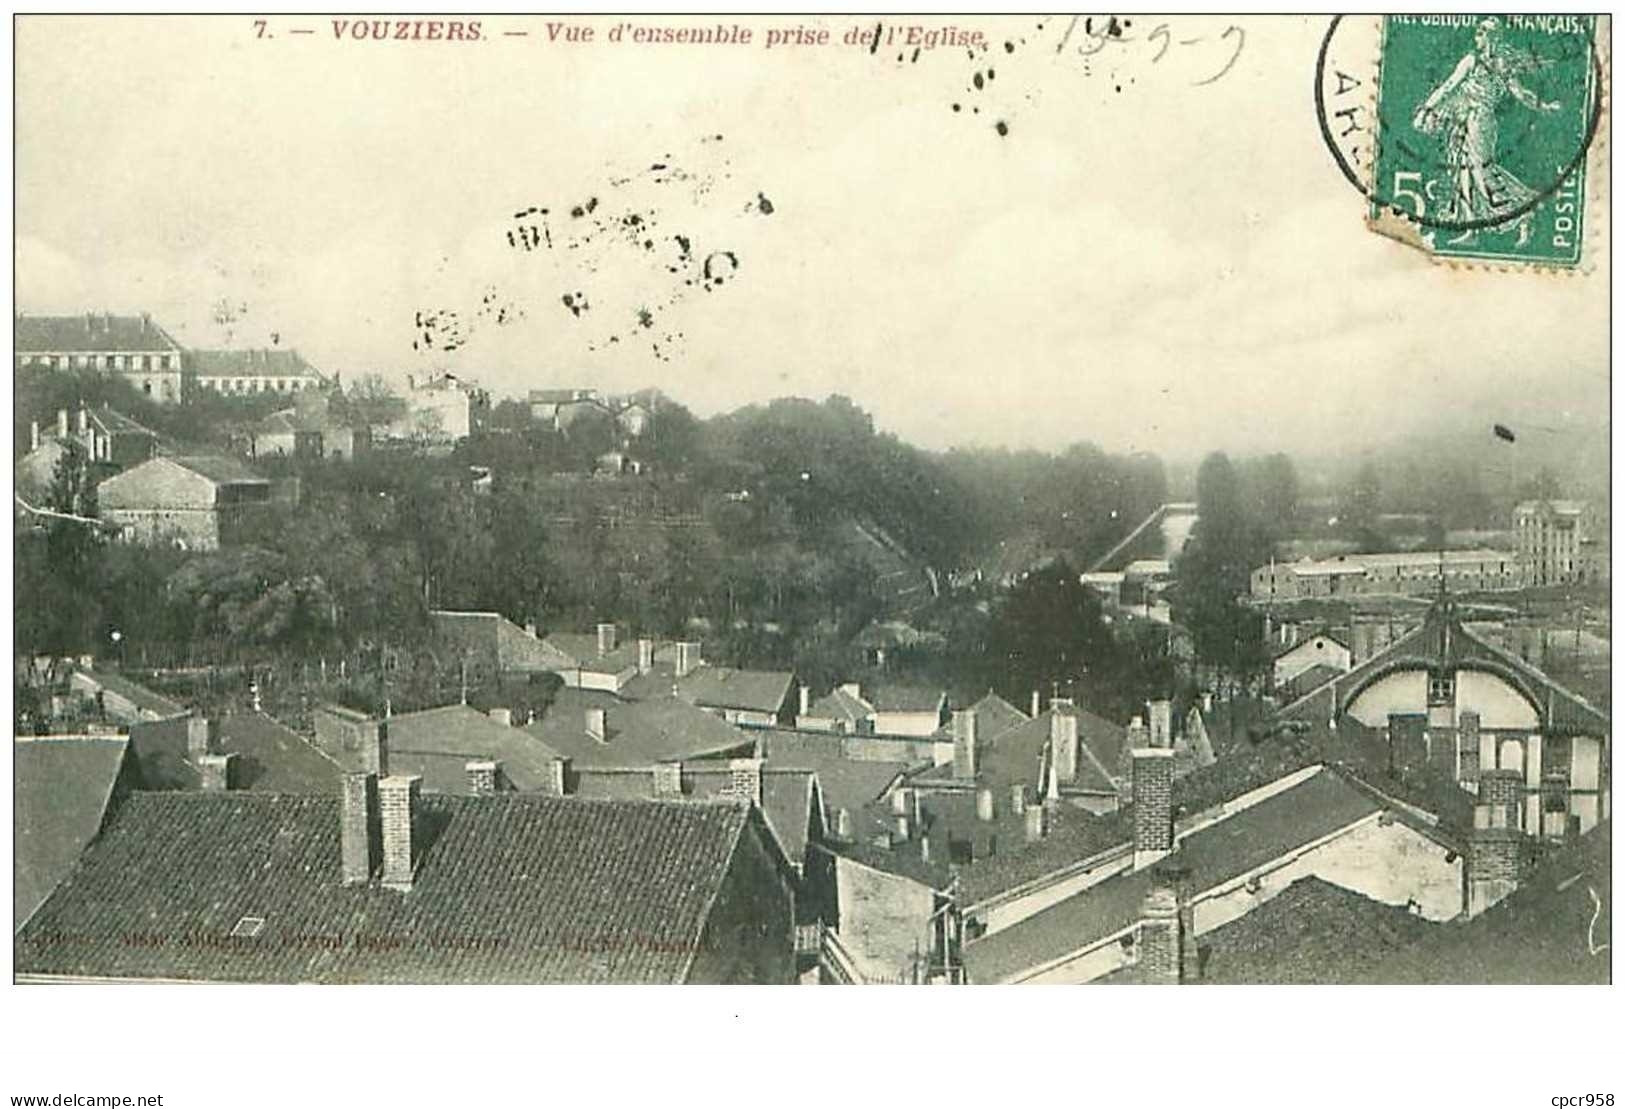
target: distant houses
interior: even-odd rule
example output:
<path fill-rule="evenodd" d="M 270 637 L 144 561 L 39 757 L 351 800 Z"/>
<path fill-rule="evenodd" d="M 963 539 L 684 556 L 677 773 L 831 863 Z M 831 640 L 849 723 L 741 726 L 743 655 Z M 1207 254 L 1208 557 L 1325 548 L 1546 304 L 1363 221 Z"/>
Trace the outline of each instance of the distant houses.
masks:
<path fill-rule="evenodd" d="M 199 389 L 228 396 L 237 396 L 273 393 L 295 394 L 317 391 L 327 384 L 326 379 L 294 349 L 274 349 L 188 350 L 183 357 L 183 364 Z"/>
<path fill-rule="evenodd" d="M 97 488 L 98 509 L 103 520 L 119 528 L 122 539 L 145 545 L 172 545 L 196 551 L 214 550 L 232 541 L 234 529 L 273 502 L 273 482 L 236 459 L 218 455 L 158 456 L 105 480 Z"/>
<path fill-rule="evenodd" d="M 159 403 L 177 403 L 182 399 L 183 353 L 181 346 L 148 315 L 118 316 L 107 313 L 89 313 L 69 316 L 17 315 L 14 324 L 15 361 L 17 369 L 34 366 L 60 370 L 91 369 L 117 374 L 139 392 Z"/>

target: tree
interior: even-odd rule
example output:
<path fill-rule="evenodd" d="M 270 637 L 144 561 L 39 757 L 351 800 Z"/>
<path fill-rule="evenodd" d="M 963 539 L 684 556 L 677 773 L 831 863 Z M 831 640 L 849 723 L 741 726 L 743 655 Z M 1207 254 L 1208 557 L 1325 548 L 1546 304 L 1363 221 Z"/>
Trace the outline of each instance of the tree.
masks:
<path fill-rule="evenodd" d="M 371 426 L 389 425 L 401 419 L 407 414 L 408 405 L 388 380 L 378 373 L 370 373 L 361 376 L 352 382 L 345 400 L 351 418 Z"/>
<path fill-rule="evenodd" d="M 996 609 L 988 634 L 987 663 L 991 669 L 990 684 L 1005 691 L 1007 697 L 1021 698 L 1026 690 L 1050 688 L 1052 682 L 1070 686 L 1091 669 L 1111 661 L 1113 638 L 1103 619 L 1098 595 L 1079 582 L 1077 574 L 1062 560 L 1032 573 L 1013 587 Z"/>
<path fill-rule="evenodd" d="M 1238 599 L 1248 591 L 1250 571 L 1268 555 L 1269 544 L 1247 512 L 1237 474 L 1226 455 L 1215 452 L 1202 461 L 1197 478 L 1198 521 L 1176 567 L 1175 617 L 1190 630 L 1199 659 L 1234 677 L 1245 677 L 1253 671 L 1262 652 L 1262 624 Z"/>

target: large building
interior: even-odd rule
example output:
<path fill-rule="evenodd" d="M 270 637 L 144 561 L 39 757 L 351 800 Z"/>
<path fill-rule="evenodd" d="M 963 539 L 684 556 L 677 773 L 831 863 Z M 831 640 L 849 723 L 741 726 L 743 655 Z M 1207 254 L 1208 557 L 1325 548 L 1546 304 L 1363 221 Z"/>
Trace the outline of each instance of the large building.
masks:
<path fill-rule="evenodd" d="M 1485 549 L 1374 554 L 1349 554 L 1321 560 L 1303 559 L 1291 563 L 1271 563 L 1252 571 L 1249 590 L 1254 601 L 1285 601 L 1309 598 L 1334 598 L 1364 595 L 1422 595 L 1439 592 L 1441 581 L 1452 592 L 1522 589 L 1527 578 L 1517 553 Z"/>
<path fill-rule="evenodd" d="M 193 350 L 186 353 L 184 363 L 199 389 L 226 395 L 240 395 L 273 392 L 296 393 L 322 386 L 326 380 L 293 349 L 247 349 L 243 350 Z"/>
<path fill-rule="evenodd" d="M 1527 570 L 1529 584 L 1537 586 L 1603 580 L 1607 577 L 1606 557 L 1599 557 L 1598 528 L 1594 512 L 1585 503 L 1571 500 L 1539 500 L 1520 503 L 1514 513 L 1519 555 Z"/>
<path fill-rule="evenodd" d="M 14 356 L 17 369 L 36 366 L 61 370 L 92 369 L 118 374 L 139 391 L 157 401 L 175 404 L 182 396 L 183 355 L 180 345 L 147 315 L 117 316 L 105 312 L 68 316 L 17 316 L 14 329 Z"/>
<path fill-rule="evenodd" d="M 248 514 L 272 502 L 273 484 L 236 459 L 213 456 L 159 456 L 103 481 L 98 487 L 98 506 L 102 519 L 121 528 L 121 538 L 145 545 L 173 544 L 187 550 L 213 550 L 231 541 L 232 528 Z"/>

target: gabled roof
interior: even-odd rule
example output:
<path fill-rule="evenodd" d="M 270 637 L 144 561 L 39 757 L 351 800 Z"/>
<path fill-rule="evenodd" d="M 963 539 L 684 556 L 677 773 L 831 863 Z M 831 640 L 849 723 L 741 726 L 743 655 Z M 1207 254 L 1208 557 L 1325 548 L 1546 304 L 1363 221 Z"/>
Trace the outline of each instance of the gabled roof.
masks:
<path fill-rule="evenodd" d="M 108 434 L 138 434 L 156 438 L 156 433 L 130 417 L 106 405 L 102 405 L 89 410 L 89 418 Z"/>
<path fill-rule="evenodd" d="M 432 610 L 429 615 L 435 639 L 456 651 L 493 652 L 499 668 L 509 671 L 554 671 L 573 667 L 575 662 L 545 640 L 541 640 L 496 612 Z"/>
<path fill-rule="evenodd" d="M 940 689 L 894 683 L 878 683 L 871 688 L 867 699 L 877 712 L 888 713 L 917 713 L 940 712 L 946 701 L 946 692 Z"/>
<path fill-rule="evenodd" d="M 14 325 L 15 350 L 19 352 L 172 352 L 180 350 L 179 344 L 147 316 L 118 316 L 101 313 L 89 313 L 72 316 L 18 316 Z"/>
<path fill-rule="evenodd" d="M 572 761 L 572 769 L 595 767 L 650 767 L 660 762 L 746 752 L 754 748 L 754 738 L 715 715 L 682 700 L 666 696 L 626 702 L 611 695 L 571 689 L 561 690 L 543 718 L 522 729 Z M 587 709 L 602 709 L 605 713 L 607 740 L 594 739 L 586 730 Z"/>
<path fill-rule="evenodd" d="M 338 798 L 218 793 L 135 793 L 120 805 L 109 826 L 16 938 L 15 971 L 24 974 L 258 982 L 667 983 L 681 981 L 706 942 L 706 923 L 752 815 L 747 805 L 717 802 L 598 801 L 518 793 L 471 797 L 425 796 L 418 813 L 425 839 L 411 892 L 340 884 Z M 233 938 L 232 929 L 246 916 L 264 920 L 257 937 Z"/>
<path fill-rule="evenodd" d="M 1349 637 L 1343 632 L 1321 628 L 1302 635 L 1295 643 L 1280 648 L 1273 652 L 1272 658 L 1279 659 L 1312 644 L 1315 639 L 1324 639 L 1332 641 L 1346 650 L 1350 649 L 1347 641 Z"/>
<path fill-rule="evenodd" d="M 780 742 L 782 732 L 762 733 L 766 769 L 774 772 L 792 770 L 812 772 L 817 775 L 827 814 L 832 822 L 841 808 L 856 812 L 878 800 L 908 772 L 909 764 L 899 761 L 862 760 L 847 758 L 835 752 L 814 750 L 804 745 Z"/>
<path fill-rule="evenodd" d="M 795 676 L 791 672 L 737 669 L 706 664 L 678 681 L 679 696 L 695 704 L 713 707 L 730 708 L 769 713 L 778 713 L 788 696 Z"/>
<path fill-rule="evenodd" d="M 638 646 L 636 638 L 618 639 L 615 649 L 607 653 L 600 653 L 597 634 L 592 633 L 549 632 L 543 639 L 544 644 L 559 654 L 564 664 L 561 668 L 580 669 L 595 673 L 615 674 L 636 666 L 638 661 Z"/>
<path fill-rule="evenodd" d="M 268 484 L 269 480 L 238 459 L 216 455 L 192 455 L 188 456 L 166 456 L 164 460 L 185 468 L 204 477 L 215 484 Z"/>
<path fill-rule="evenodd" d="M 424 792 L 459 794 L 468 792 L 467 763 L 474 760 L 495 760 L 500 762 L 503 775 L 518 791 L 545 791 L 552 781 L 551 763 L 561 755 L 545 742 L 523 728 L 503 725 L 469 705 L 459 703 L 411 713 L 392 715 L 387 721 L 387 755 L 390 774 L 421 774 Z"/>
<path fill-rule="evenodd" d="M 810 703 L 807 716 L 812 719 L 826 719 L 844 721 L 852 728 L 859 722 L 867 719 L 873 710 L 873 705 L 859 697 L 855 697 L 840 686 L 836 686 L 831 692 Z"/>
<path fill-rule="evenodd" d="M 236 755 L 231 789 L 302 794 L 337 794 L 342 770 L 337 762 L 300 735 L 264 713 L 248 712 L 219 717 L 212 748 L 215 753 Z M 131 745 L 139 763 L 145 788 L 159 790 L 194 790 L 201 787 L 201 772 L 188 758 L 187 717 L 152 723 L 137 723 L 130 728 Z"/>
<path fill-rule="evenodd" d="M 1333 772 L 1323 769 L 1296 784 L 1183 836 L 1172 858 L 1188 870 L 1190 887 L 1198 896 L 1382 811 L 1383 806 Z M 963 960 L 975 983 L 999 982 L 1084 949 L 1134 925 L 1153 878 L 1150 868 L 1113 877 L 1007 928 L 966 945 Z"/>
<path fill-rule="evenodd" d="M 134 704 L 138 709 L 148 712 L 161 719 L 179 717 L 187 712 L 186 707 L 113 670 L 77 668 L 74 672 L 82 681 L 88 681 Z"/>
<path fill-rule="evenodd" d="M 1116 793 L 1127 746 L 1127 729 L 1076 705 L 1053 705 L 1034 718 L 1026 719 L 996 735 L 987 737 L 978 726 L 978 747 L 977 784 L 1007 794 L 1010 785 L 1021 783 L 1040 788 L 1055 714 L 1077 717 L 1079 745 L 1077 777 L 1071 782 L 1061 782 L 1063 792 Z M 921 784 L 945 784 L 953 780 L 954 770 L 950 764 L 931 768 L 918 777 Z"/>
<path fill-rule="evenodd" d="M 88 842 L 99 832 L 120 780 L 130 781 L 133 777 L 127 767 L 128 741 L 125 737 L 77 736 L 16 736 L 14 746 L 14 928 L 21 926 L 68 872 Z"/>
<path fill-rule="evenodd" d="M 221 350 L 188 350 L 186 357 L 187 365 L 200 377 L 300 377 L 320 379 L 321 375 L 300 356 L 294 349 Z"/>

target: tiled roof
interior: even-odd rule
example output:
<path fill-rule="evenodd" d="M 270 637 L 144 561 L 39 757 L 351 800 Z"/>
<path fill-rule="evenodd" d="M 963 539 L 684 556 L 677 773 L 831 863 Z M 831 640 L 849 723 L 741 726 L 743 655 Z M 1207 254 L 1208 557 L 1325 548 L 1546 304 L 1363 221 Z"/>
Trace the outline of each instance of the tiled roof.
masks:
<path fill-rule="evenodd" d="M 707 665 L 678 680 L 679 695 L 694 704 L 771 713 L 779 711 L 788 696 L 794 677 L 791 672 L 749 670 Z"/>
<path fill-rule="evenodd" d="M 17 736 L 14 745 L 14 927 L 19 927 L 53 890 L 101 826 L 126 762 L 129 741 L 123 737 L 59 736 Z"/>
<path fill-rule="evenodd" d="M 181 348 L 157 323 L 145 316 L 115 316 L 102 313 L 92 313 L 70 316 L 19 316 L 14 323 L 14 343 L 17 352 L 174 352 Z"/>
<path fill-rule="evenodd" d="M 1510 896 L 1472 920 L 1440 927 L 1409 948 L 1397 951 L 1373 965 L 1349 968 L 1343 980 L 1389 984 L 1606 984 L 1611 982 L 1611 822 L 1602 823 L 1577 841 L 1550 855 Z"/>
<path fill-rule="evenodd" d="M 466 764 L 475 759 L 500 761 L 503 775 L 517 789 L 530 792 L 547 789 L 552 780 L 551 764 L 560 754 L 538 737 L 522 728 L 500 724 L 476 709 L 461 703 L 389 717 L 387 724 L 387 755 L 390 774 L 421 774 L 424 792 L 459 794 L 468 792 Z"/>
<path fill-rule="evenodd" d="M 1322 770 L 1296 785 L 1182 837 L 1174 857 L 1188 871 L 1191 890 L 1203 893 L 1382 810 L 1382 806 L 1331 771 Z M 1134 924 L 1153 877 L 1149 869 L 1117 876 L 1009 927 L 966 945 L 964 963 L 977 983 L 997 982 L 1082 949 Z"/>
<path fill-rule="evenodd" d="M 262 349 L 258 350 L 188 350 L 185 361 L 199 377 L 295 377 L 320 378 L 320 374 L 303 359 L 295 349 Z"/>
<path fill-rule="evenodd" d="M 570 668 L 579 668 L 598 673 L 617 673 L 636 666 L 638 661 L 638 645 L 636 639 L 619 639 L 615 649 L 605 654 L 600 653 L 596 633 L 576 633 L 554 632 L 544 637 L 543 643 L 559 652 Z"/>
<path fill-rule="evenodd" d="M 978 749 L 977 784 L 1007 794 L 1010 786 L 1019 782 L 1038 788 L 1043 784 L 1042 772 L 1051 735 L 1052 718 L 1058 713 L 1078 718 L 1079 749 L 1077 776 L 1072 782 L 1063 782 L 1061 789 L 1114 794 L 1126 759 L 1127 729 L 1078 706 L 1057 705 L 994 736 L 986 736 L 978 726 Z M 920 776 L 922 784 L 952 781 L 954 772 L 950 764 L 931 769 Z"/>
<path fill-rule="evenodd" d="M 294 794 L 337 794 L 341 771 L 339 765 L 305 738 L 263 713 L 248 712 L 219 717 L 212 751 L 236 755 L 231 789 Z M 188 760 L 187 717 L 152 723 L 137 723 L 130 728 L 130 737 L 146 789 L 195 790 L 201 786 L 200 770 Z"/>
<path fill-rule="evenodd" d="M 134 794 L 121 805 L 105 831 L 17 937 L 14 969 L 25 974 L 268 982 L 669 983 L 684 979 L 733 856 L 751 818 L 749 806 L 716 802 L 597 801 L 518 793 L 473 797 L 425 796 L 418 814 L 426 839 L 411 892 L 340 885 L 338 798 L 206 793 Z M 235 939 L 230 933 L 245 916 L 265 921 L 257 937 Z"/>
<path fill-rule="evenodd" d="M 1245 915 L 1198 938 L 1200 981 L 1211 984 L 1338 984 L 1362 980 L 1364 971 L 1382 958 L 1425 939 L 1444 928 L 1404 909 L 1373 900 L 1358 893 L 1311 876 L 1295 880 L 1288 888 Z"/>
<path fill-rule="evenodd" d="M 435 638 L 454 649 L 494 653 L 498 665 L 505 669 L 534 671 L 540 668 L 561 669 L 573 667 L 575 661 L 562 654 L 545 640 L 540 640 L 496 612 L 433 610 L 429 615 Z"/>
<path fill-rule="evenodd" d="M 947 698 L 945 692 L 939 689 L 890 683 L 879 683 L 870 690 L 867 699 L 877 712 L 921 713 L 939 711 Z"/>
<path fill-rule="evenodd" d="M 840 809 L 845 808 L 855 812 L 877 800 L 908 771 L 908 763 L 896 761 L 872 761 L 847 758 L 837 753 L 817 751 L 802 746 L 779 745 L 777 732 L 764 733 L 766 766 L 771 770 L 806 770 L 817 774 L 827 813 L 831 821 Z"/>
<path fill-rule="evenodd" d="M 868 702 L 853 696 L 844 689 L 838 686 L 824 696 L 812 702 L 806 715 L 810 718 L 844 721 L 851 727 L 855 727 L 858 722 L 867 719 L 873 707 Z"/>
<path fill-rule="evenodd" d="M 522 729 L 572 761 L 572 767 L 649 767 L 661 761 L 681 760 L 746 751 L 754 747 L 753 737 L 713 714 L 669 696 L 630 702 L 609 695 L 569 689 L 561 690 L 543 718 Z M 598 741 L 586 732 L 586 709 L 599 707 L 606 712 L 607 741 Z"/>
<path fill-rule="evenodd" d="M 167 460 L 194 472 L 217 484 L 230 484 L 247 483 L 266 484 L 269 480 L 256 472 L 246 464 L 237 459 L 219 455 L 193 455 L 189 456 L 167 456 Z"/>

